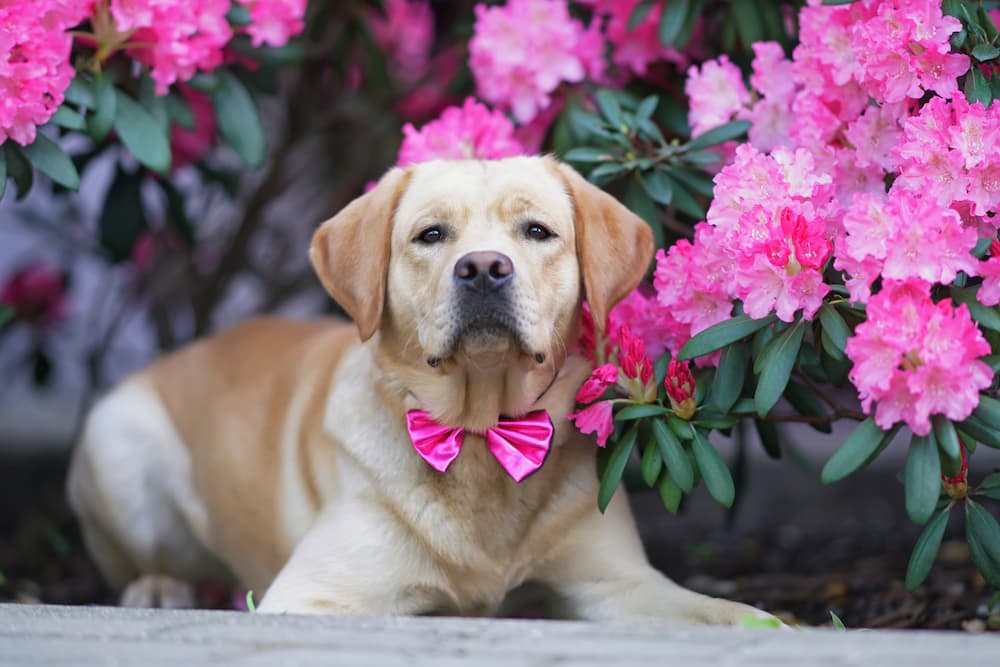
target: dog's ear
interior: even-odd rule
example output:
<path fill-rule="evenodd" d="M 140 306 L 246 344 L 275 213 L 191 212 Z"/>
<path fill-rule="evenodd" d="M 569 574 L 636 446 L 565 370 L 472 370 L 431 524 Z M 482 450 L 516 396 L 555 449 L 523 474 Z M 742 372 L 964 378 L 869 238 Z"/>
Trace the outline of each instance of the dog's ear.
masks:
<path fill-rule="evenodd" d="M 384 303 L 390 247 L 390 233 L 395 210 L 409 177 L 409 170 L 394 168 L 381 178 L 376 187 L 353 201 L 334 217 L 324 222 L 314 234 L 309 251 L 310 260 L 325 289 L 354 320 L 362 340 L 367 340 L 374 334 L 380 324 Z"/>
<path fill-rule="evenodd" d="M 586 180 L 571 167 L 555 162 L 573 202 L 577 253 L 582 273 L 585 294 L 596 326 L 603 331 L 610 310 L 636 287 L 644 275 L 652 258 L 654 247 L 652 232 L 647 224 L 613 197 Z"/>

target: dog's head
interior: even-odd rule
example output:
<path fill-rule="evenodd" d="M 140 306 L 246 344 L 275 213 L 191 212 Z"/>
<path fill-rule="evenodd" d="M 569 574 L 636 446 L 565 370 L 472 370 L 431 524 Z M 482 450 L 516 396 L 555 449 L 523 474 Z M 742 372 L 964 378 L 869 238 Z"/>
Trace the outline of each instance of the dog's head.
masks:
<path fill-rule="evenodd" d="M 468 364 L 561 364 L 574 335 L 582 297 L 588 299 L 596 323 L 603 323 L 609 310 L 637 285 L 652 258 L 653 242 L 648 226 L 608 194 L 584 180 L 574 170 L 550 158 L 511 158 L 494 161 L 434 161 L 388 172 L 375 187 L 318 228 L 309 254 L 323 285 L 356 322 L 363 340 L 379 332 L 392 339 L 406 360 L 432 367 Z"/>

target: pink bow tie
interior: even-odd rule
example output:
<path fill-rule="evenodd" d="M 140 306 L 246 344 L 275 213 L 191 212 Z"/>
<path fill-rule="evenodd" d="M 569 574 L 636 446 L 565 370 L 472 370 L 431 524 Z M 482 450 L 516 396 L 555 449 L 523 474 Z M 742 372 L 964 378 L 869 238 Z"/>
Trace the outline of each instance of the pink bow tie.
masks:
<path fill-rule="evenodd" d="M 554 429 L 548 414 L 543 410 L 536 410 L 517 419 L 501 418 L 495 426 L 486 430 L 484 435 L 487 447 L 503 468 L 518 483 L 539 468 L 545 460 L 550 447 Z M 427 412 L 420 410 L 412 410 L 407 413 L 407 429 L 415 449 L 432 467 L 441 472 L 445 471 L 458 455 L 464 442 L 465 428 L 444 426 L 433 420 Z"/>

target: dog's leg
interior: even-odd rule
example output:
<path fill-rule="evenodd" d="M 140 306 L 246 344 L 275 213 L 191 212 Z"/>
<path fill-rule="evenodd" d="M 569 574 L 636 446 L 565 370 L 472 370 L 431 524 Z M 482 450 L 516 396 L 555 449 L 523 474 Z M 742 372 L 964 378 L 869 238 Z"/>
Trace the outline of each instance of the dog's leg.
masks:
<path fill-rule="evenodd" d="M 587 620 L 638 619 L 708 624 L 737 625 L 747 618 L 770 619 L 771 615 L 747 605 L 702 595 L 679 586 L 650 565 L 646 557 L 624 494 L 618 493 L 603 516 L 595 510 L 578 522 L 557 549 L 552 559 L 546 561 L 534 578 L 552 587 L 556 594 L 562 615 Z"/>
<path fill-rule="evenodd" d="M 398 523 L 390 513 L 373 504 L 358 502 L 336 506 L 321 516 L 295 549 L 291 557 L 269 588 L 257 610 L 268 613 L 320 613 L 344 615 L 415 615 L 453 611 L 455 606 L 444 592 L 436 567 L 418 539 Z"/>

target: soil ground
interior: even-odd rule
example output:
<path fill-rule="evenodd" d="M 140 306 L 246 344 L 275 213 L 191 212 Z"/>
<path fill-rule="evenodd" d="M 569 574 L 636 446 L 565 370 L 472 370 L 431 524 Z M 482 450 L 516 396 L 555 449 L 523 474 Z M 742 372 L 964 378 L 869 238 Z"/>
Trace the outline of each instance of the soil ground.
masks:
<path fill-rule="evenodd" d="M 901 487 L 890 472 L 873 471 L 845 481 L 832 491 L 808 476 L 768 462 L 751 469 L 746 497 L 737 512 L 728 514 L 697 493 L 679 518 L 666 513 L 653 493 L 634 493 L 632 499 L 651 561 L 678 582 L 707 593 L 744 601 L 778 614 L 787 621 L 809 625 L 831 625 L 831 610 L 850 628 L 927 628 L 1000 631 L 1000 610 L 988 611 L 991 592 L 972 566 L 961 533 L 962 523 L 956 510 L 934 569 L 924 586 L 911 595 L 902 585 L 909 553 L 919 531 L 903 515 Z M 64 501 L 65 456 L 19 456 L 0 465 L 0 602 L 68 604 L 114 604 L 114 597 L 102 582 L 82 545 L 79 531 Z M 241 594 L 210 586 L 200 588 L 201 605 L 211 608 L 240 607 Z"/>

